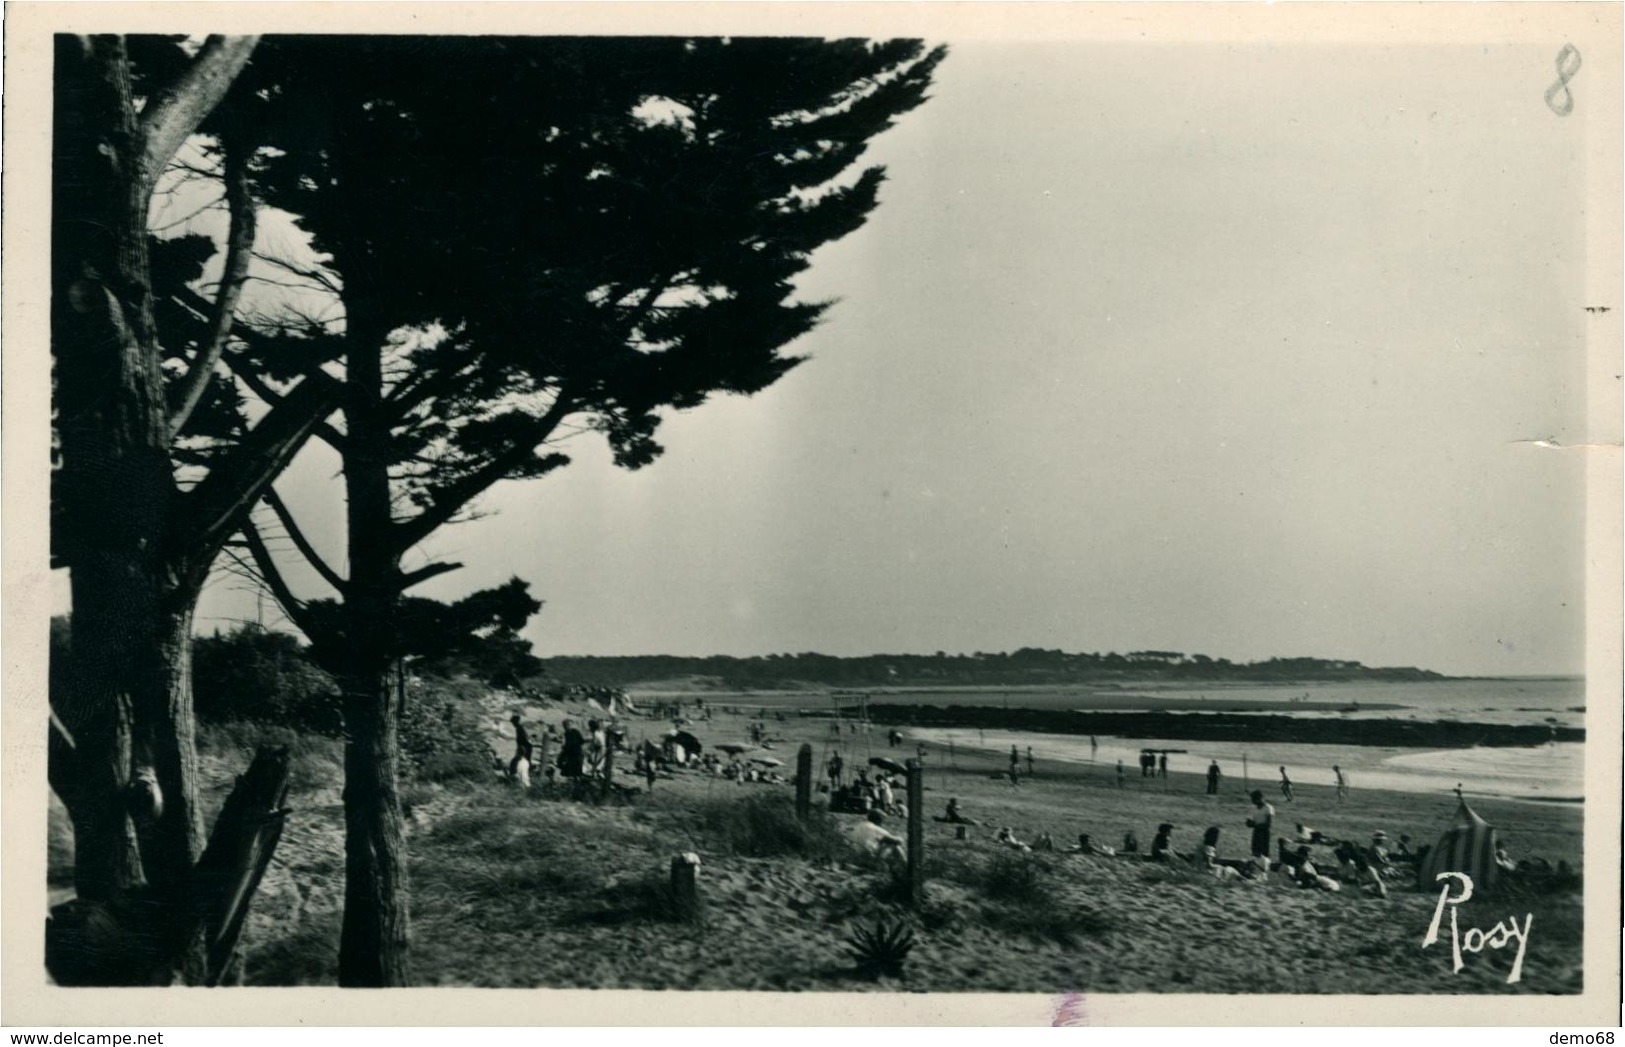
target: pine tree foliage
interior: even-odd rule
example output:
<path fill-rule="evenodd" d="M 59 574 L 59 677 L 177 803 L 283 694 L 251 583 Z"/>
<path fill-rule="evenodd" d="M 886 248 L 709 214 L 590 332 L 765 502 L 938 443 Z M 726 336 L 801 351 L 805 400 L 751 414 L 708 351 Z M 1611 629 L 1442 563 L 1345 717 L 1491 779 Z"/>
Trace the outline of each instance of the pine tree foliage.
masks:
<path fill-rule="evenodd" d="M 872 137 L 922 101 L 941 54 L 913 41 L 746 39 L 271 37 L 245 84 L 278 152 L 259 161 L 258 190 L 309 230 L 348 321 L 361 314 L 391 337 L 381 348 L 395 527 L 389 543 L 401 552 L 422 540 L 495 482 L 543 475 L 570 460 L 551 444 L 586 427 L 604 434 L 623 467 L 648 465 L 661 451 L 655 435 L 661 410 L 694 408 L 716 393 L 757 393 L 801 362 L 785 348 L 821 320 L 829 304 L 795 301 L 793 281 L 817 248 L 856 229 L 877 204 L 883 170 L 856 167 Z M 300 373 L 320 345 L 337 354 L 343 343 L 294 325 L 268 332 L 255 349 L 255 365 Z"/>

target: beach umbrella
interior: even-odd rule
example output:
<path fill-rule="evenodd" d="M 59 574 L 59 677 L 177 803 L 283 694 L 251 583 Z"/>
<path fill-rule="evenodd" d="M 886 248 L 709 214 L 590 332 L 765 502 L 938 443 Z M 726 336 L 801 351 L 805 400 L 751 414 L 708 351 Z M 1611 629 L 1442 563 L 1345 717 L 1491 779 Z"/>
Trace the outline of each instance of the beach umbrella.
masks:
<path fill-rule="evenodd" d="M 906 773 L 906 766 L 898 761 L 885 757 L 872 757 L 867 761 L 870 765 L 878 767 L 893 773 L 902 774 Z"/>
<path fill-rule="evenodd" d="M 753 748 L 752 746 L 738 743 L 722 743 L 714 746 L 715 749 L 733 755 L 738 755 Z"/>
<path fill-rule="evenodd" d="M 1442 872 L 1464 873 L 1471 877 L 1475 891 L 1492 892 L 1501 869 L 1494 859 L 1498 843 L 1496 830 L 1469 807 L 1464 798 L 1460 798 L 1458 788 L 1458 807 L 1452 827 L 1443 834 L 1418 867 L 1418 883 L 1423 890 L 1432 891 L 1438 888 L 1437 875 Z"/>
<path fill-rule="evenodd" d="M 697 738 L 689 732 L 683 731 L 677 731 L 672 737 L 674 741 L 692 755 L 700 752 L 703 747 Z"/>
<path fill-rule="evenodd" d="M 769 757 L 754 757 L 749 762 L 768 767 L 778 767 L 783 766 L 783 762 L 777 758 Z"/>

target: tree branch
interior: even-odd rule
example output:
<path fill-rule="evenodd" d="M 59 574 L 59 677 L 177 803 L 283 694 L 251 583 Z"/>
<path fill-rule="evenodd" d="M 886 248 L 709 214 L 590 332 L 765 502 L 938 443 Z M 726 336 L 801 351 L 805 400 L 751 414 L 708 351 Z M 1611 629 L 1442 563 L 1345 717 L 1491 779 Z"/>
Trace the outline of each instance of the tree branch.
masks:
<path fill-rule="evenodd" d="M 248 510 L 303 445 L 314 427 L 337 407 L 343 386 L 318 369 L 313 370 L 269 412 L 221 462 L 211 466 L 207 477 L 180 499 L 187 526 L 180 527 L 180 551 L 206 553 L 209 560 L 248 514 Z"/>
<path fill-rule="evenodd" d="M 282 575 L 252 519 L 245 519 L 239 530 L 254 562 L 260 578 L 267 586 L 287 617 L 311 639 L 315 640 L 314 623 L 307 610 L 306 604 L 295 596 Z"/>
<path fill-rule="evenodd" d="M 141 153 L 139 174 L 145 185 L 152 185 L 182 144 L 223 98 L 251 55 L 259 40 L 258 35 L 236 36 L 210 35 L 183 75 L 147 101 L 140 118 Z"/>
<path fill-rule="evenodd" d="M 53 709 L 49 711 L 48 763 L 48 778 L 49 786 L 72 814 L 79 816 L 80 786 L 83 776 L 78 760 L 76 744 L 72 735 Z"/>
<path fill-rule="evenodd" d="M 248 271 L 256 229 L 256 206 L 249 188 L 249 151 L 234 133 L 223 135 L 226 195 L 231 215 L 224 266 L 209 323 L 207 339 L 197 352 L 186 375 L 180 399 L 170 419 L 171 438 L 178 435 L 202 398 L 232 329 L 235 311 Z"/>
<path fill-rule="evenodd" d="M 420 542 L 449 520 L 469 502 L 525 462 L 574 408 L 574 401 L 561 389 L 550 408 L 537 420 L 530 439 L 518 441 L 506 450 L 496 455 L 483 467 L 444 488 L 431 505 L 418 515 L 397 525 L 393 541 L 396 549 L 402 553 Z"/>
<path fill-rule="evenodd" d="M 275 392 L 250 368 L 242 365 L 232 356 L 228 354 L 223 358 L 236 377 L 244 382 L 254 394 L 274 409 L 282 404 L 286 397 Z M 323 419 L 317 422 L 311 432 L 341 454 L 344 450 L 344 435 Z"/>
<path fill-rule="evenodd" d="M 462 568 L 463 564 L 456 562 L 434 562 L 413 571 L 405 573 L 400 576 L 399 590 L 403 592 L 407 589 L 442 574 L 451 572 Z"/>
<path fill-rule="evenodd" d="M 331 278 L 317 270 L 306 269 L 284 259 L 268 254 L 256 253 L 254 257 L 319 287 L 337 297 L 342 298 L 343 290 Z M 299 286 L 297 285 L 281 285 L 285 286 Z"/>
<path fill-rule="evenodd" d="M 275 490 L 273 485 L 267 485 L 264 492 L 264 500 L 270 507 L 298 551 L 326 582 L 342 595 L 346 589 L 346 582 L 317 552 L 308 540 Z"/>

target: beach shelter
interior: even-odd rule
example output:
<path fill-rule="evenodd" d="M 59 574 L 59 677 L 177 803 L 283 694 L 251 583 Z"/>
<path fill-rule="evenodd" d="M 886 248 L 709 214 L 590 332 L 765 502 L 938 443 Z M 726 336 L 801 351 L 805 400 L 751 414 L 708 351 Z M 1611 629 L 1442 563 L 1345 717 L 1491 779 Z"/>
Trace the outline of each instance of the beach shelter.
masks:
<path fill-rule="evenodd" d="M 1495 859 L 1498 843 L 1496 829 L 1475 813 L 1461 796 L 1458 789 L 1458 807 L 1452 827 L 1444 833 L 1419 865 L 1418 877 L 1419 885 L 1425 891 L 1437 890 L 1437 874 L 1444 872 L 1464 873 L 1472 878 L 1474 892 L 1492 893 L 1501 870 Z"/>

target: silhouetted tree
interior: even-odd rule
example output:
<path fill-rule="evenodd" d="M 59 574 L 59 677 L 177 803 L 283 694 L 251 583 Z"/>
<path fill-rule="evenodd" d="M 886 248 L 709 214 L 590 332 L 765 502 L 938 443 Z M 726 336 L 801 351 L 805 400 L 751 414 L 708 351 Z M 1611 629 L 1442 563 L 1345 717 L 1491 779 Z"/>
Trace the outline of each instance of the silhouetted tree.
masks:
<path fill-rule="evenodd" d="M 323 266 L 305 274 L 343 302 L 342 330 L 304 321 L 265 329 L 238 373 L 297 371 L 325 354 L 344 359 L 343 427 L 318 432 L 342 453 L 347 500 L 347 574 L 327 566 L 274 498 L 269 505 L 296 546 L 340 594 L 345 612 L 340 660 L 349 738 L 346 757 L 347 891 L 340 955 L 342 985 L 389 985 L 408 981 L 406 884 L 396 780 L 398 727 L 388 676 L 403 591 L 457 564 L 402 570 L 402 558 L 498 481 L 539 477 L 569 462 L 556 441 L 582 428 L 604 434 L 619 465 L 637 469 L 656 458 L 659 412 L 696 407 L 717 392 L 752 394 L 770 385 L 800 361 L 780 350 L 817 323 L 827 306 L 794 301 L 791 281 L 817 247 L 856 229 L 876 204 L 882 171 L 874 166 L 842 181 L 874 135 L 922 101 L 942 54 L 913 41 L 293 37 L 266 40 L 274 74 L 254 94 L 281 153 L 266 163 L 261 191 L 311 233 Z M 264 541 L 250 528 L 246 541 L 297 623 L 306 610 L 281 581 Z"/>
<path fill-rule="evenodd" d="M 216 366 L 227 344 L 254 237 L 255 204 L 247 180 L 254 144 L 220 128 L 217 142 L 230 221 L 216 293 L 208 299 L 185 287 L 214 247 L 195 238 L 156 245 L 148 230 L 154 187 L 188 136 L 205 128 L 257 46 L 255 37 L 211 37 L 192 50 L 177 38 L 59 37 L 55 39 L 51 326 L 55 427 L 60 453 L 52 484 L 52 560 L 70 571 L 72 634 L 52 711 L 50 781 L 74 820 L 78 931 L 102 921 L 130 933 L 49 939 L 59 978 L 99 984 L 167 980 L 185 954 L 188 979 L 205 978 L 203 950 L 187 947 L 198 918 L 203 851 L 188 661 L 193 607 L 211 563 L 269 480 L 289 461 L 315 422 L 336 403 L 334 383 L 309 380 L 294 384 L 285 405 L 248 424 Z M 275 767 L 253 778 L 275 796 Z M 171 298 L 182 293 L 196 305 L 177 316 Z M 123 920 L 133 912 L 145 922 L 139 934 Z M 146 796 L 133 820 L 131 796 Z"/>

